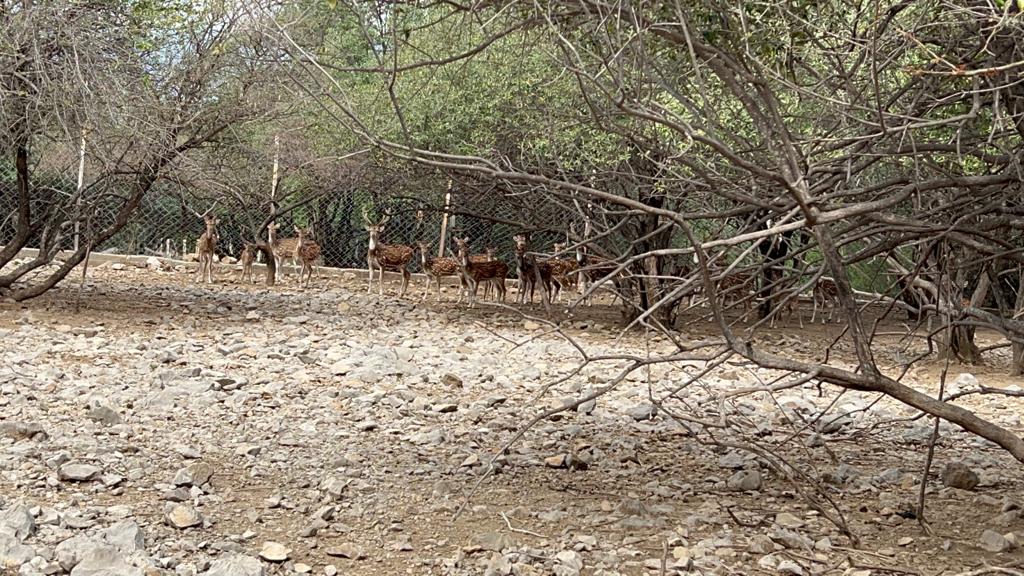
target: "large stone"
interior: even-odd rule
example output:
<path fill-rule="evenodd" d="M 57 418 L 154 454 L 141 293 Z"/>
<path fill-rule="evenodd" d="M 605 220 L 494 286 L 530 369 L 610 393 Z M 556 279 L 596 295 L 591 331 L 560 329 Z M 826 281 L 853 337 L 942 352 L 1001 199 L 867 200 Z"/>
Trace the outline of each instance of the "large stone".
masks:
<path fill-rule="evenodd" d="M 8 534 L 22 542 L 32 534 L 35 528 L 35 521 L 28 508 L 22 503 L 16 503 L 0 512 L 0 533 Z"/>
<path fill-rule="evenodd" d="M 179 529 L 184 529 L 196 526 L 202 524 L 203 519 L 200 513 L 189 505 L 179 504 L 174 506 L 168 513 L 166 517 L 168 523 L 172 526 Z"/>
<path fill-rule="evenodd" d="M 10 534 L 0 533 L 0 574 L 7 574 L 6 570 L 9 569 L 16 571 L 17 567 L 31 560 L 36 554 L 32 547 L 22 544 L 19 539 Z"/>
<path fill-rule="evenodd" d="M 42 439 L 47 436 L 42 426 L 37 424 L 12 421 L 4 421 L 0 423 L 0 436 L 12 439 L 16 441 L 28 439 Z"/>
<path fill-rule="evenodd" d="M 775 523 L 784 528 L 794 529 L 803 527 L 805 523 L 803 520 L 792 514 L 787 512 L 783 512 L 776 515 L 775 519 Z"/>
<path fill-rule="evenodd" d="M 506 549 L 512 547 L 514 543 L 510 537 L 505 532 L 487 532 L 477 535 L 474 539 L 474 543 L 484 550 L 496 552 L 501 552 Z"/>
<path fill-rule="evenodd" d="M 99 542 L 82 534 L 78 534 L 61 542 L 54 548 L 55 556 L 59 564 L 65 571 L 69 571 L 77 565 L 85 555 L 101 545 Z"/>
<path fill-rule="evenodd" d="M 762 484 L 761 473 L 757 470 L 740 470 L 732 475 L 727 481 L 726 485 L 729 490 L 736 491 L 750 491 L 759 490 Z"/>
<path fill-rule="evenodd" d="M 70 572 L 70 576 L 144 576 L 143 569 L 130 565 L 120 551 L 112 546 L 98 546 L 85 553 L 81 560 Z"/>
<path fill-rule="evenodd" d="M 571 550 L 563 550 L 555 555 L 556 563 L 553 570 L 557 576 L 575 576 L 579 575 L 584 565 L 582 557 L 578 552 Z"/>
<path fill-rule="evenodd" d="M 954 462 L 947 465 L 942 473 L 942 481 L 948 487 L 966 490 L 972 490 L 979 484 L 979 476 L 965 464 L 961 462 Z"/>
<path fill-rule="evenodd" d="M 980 540 L 980 544 L 981 548 L 989 552 L 998 553 L 1007 551 L 1011 549 L 1012 544 L 1006 537 L 999 533 L 990 529 L 983 530 Z"/>
<path fill-rule="evenodd" d="M 292 550 L 277 542 L 265 541 L 259 553 L 260 557 L 270 562 L 283 562 L 288 559 Z"/>
<path fill-rule="evenodd" d="M 63 480 L 82 482 L 92 480 L 103 471 L 99 468 L 89 464 L 70 462 L 61 466 L 58 472 L 59 478 Z"/>
<path fill-rule="evenodd" d="M 106 425 L 114 425 L 121 424 L 123 421 L 121 417 L 116 410 L 104 405 L 98 405 L 93 407 L 88 411 L 87 416 L 90 419 Z"/>
<path fill-rule="evenodd" d="M 254 557 L 234 553 L 230 553 L 213 561 L 208 570 L 201 574 L 204 576 L 263 576 L 265 572 L 263 564 L 260 560 Z"/>
<path fill-rule="evenodd" d="M 172 482 L 177 486 L 202 486 L 208 483 L 214 474 L 214 470 L 212 466 L 203 462 L 194 462 L 188 466 L 178 470 Z"/>
<path fill-rule="evenodd" d="M 102 531 L 102 536 L 105 541 L 125 554 L 130 554 L 140 551 L 144 551 L 145 546 L 143 533 L 137 523 L 131 520 L 123 520 L 113 525 Z"/>

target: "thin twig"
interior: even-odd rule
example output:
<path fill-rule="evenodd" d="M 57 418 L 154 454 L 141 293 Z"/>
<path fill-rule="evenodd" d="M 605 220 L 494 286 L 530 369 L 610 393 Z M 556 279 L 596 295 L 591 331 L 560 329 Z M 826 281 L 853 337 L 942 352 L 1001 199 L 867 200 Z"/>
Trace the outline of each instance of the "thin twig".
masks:
<path fill-rule="evenodd" d="M 503 512 L 499 512 L 500 516 L 504 521 L 509 531 L 528 535 L 533 536 L 539 538 L 546 539 L 547 537 L 541 534 L 527 530 L 518 528 L 514 528 L 511 524 L 510 520 L 507 515 Z"/>

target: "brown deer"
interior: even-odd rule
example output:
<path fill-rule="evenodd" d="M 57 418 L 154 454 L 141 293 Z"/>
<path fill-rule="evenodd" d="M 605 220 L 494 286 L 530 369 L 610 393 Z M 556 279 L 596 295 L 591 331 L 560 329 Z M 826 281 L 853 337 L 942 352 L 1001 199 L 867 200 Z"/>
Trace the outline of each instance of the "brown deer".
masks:
<path fill-rule="evenodd" d="M 271 223 L 268 227 L 268 238 L 274 254 L 276 268 L 282 277 L 286 274 L 282 265 L 284 260 L 287 258 L 292 266 L 296 266 L 299 261 L 296 255 L 296 251 L 299 241 L 298 237 L 290 237 L 281 239 L 277 238 L 277 232 L 279 225 L 275 223 Z"/>
<path fill-rule="evenodd" d="M 615 288 L 613 295 L 613 303 L 616 296 L 620 294 L 622 289 L 620 282 L 622 272 L 618 270 L 619 266 L 615 262 L 599 256 L 590 255 L 582 244 L 577 248 L 576 255 L 578 275 L 581 287 L 585 295 L 583 299 L 586 306 L 591 306 L 594 291 L 588 288 L 588 284 L 599 282 L 610 276 Z"/>
<path fill-rule="evenodd" d="M 423 294 L 421 300 L 425 300 L 428 294 L 431 280 L 435 281 L 437 289 L 437 302 L 441 301 L 441 277 L 446 276 L 458 276 L 463 288 L 460 292 L 458 302 L 461 302 L 466 283 L 461 275 L 460 268 L 457 258 L 447 257 L 430 257 L 430 244 L 426 242 L 418 242 L 422 268 L 426 276 Z"/>
<path fill-rule="evenodd" d="M 495 247 L 489 246 L 485 248 L 485 249 L 483 254 L 473 255 L 470 256 L 470 260 L 476 263 L 493 261 L 496 251 Z M 493 283 L 488 282 L 488 283 L 484 285 L 484 291 L 483 298 L 488 301 L 491 297 L 491 292 Z"/>
<path fill-rule="evenodd" d="M 303 287 L 307 287 L 311 279 L 316 262 L 321 254 L 321 246 L 311 239 L 312 233 L 312 229 L 306 229 L 296 228 L 296 232 L 298 236 L 298 244 L 295 251 L 295 255 L 302 263 L 302 268 L 299 274 L 299 280 Z"/>
<path fill-rule="evenodd" d="M 517 300 L 517 304 L 525 304 L 527 292 L 529 296 L 529 303 L 532 304 L 537 284 L 541 284 L 542 294 L 542 302 L 546 304 L 550 299 L 552 279 L 552 267 L 545 262 L 539 262 L 534 255 L 528 254 L 529 242 L 528 236 L 523 234 L 514 235 L 516 270 L 519 281 L 519 290 Z"/>
<path fill-rule="evenodd" d="M 207 283 L 213 283 L 213 270 L 214 258 L 219 238 L 216 231 L 216 226 L 219 222 L 218 218 L 208 213 L 203 216 L 206 227 L 205 232 L 201 235 L 197 241 L 197 253 L 199 264 L 199 271 L 197 281 L 202 282 L 204 277 Z"/>
<path fill-rule="evenodd" d="M 368 294 L 372 292 L 372 285 L 375 268 L 379 272 L 378 279 L 379 295 L 383 297 L 383 274 L 385 270 L 401 272 L 403 277 L 401 290 L 399 297 L 403 297 L 407 289 L 411 275 L 407 268 L 415 252 L 415 247 L 404 245 L 385 245 L 380 242 L 380 236 L 389 217 L 385 216 L 380 222 L 376 223 L 371 222 L 364 206 L 362 214 L 366 229 L 369 234 L 369 239 L 367 259 L 369 269 L 368 286 Z"/>
<path fill-rule="evenodd" d="M 475 306 L 477 288 L 480 282 L 494 282 L 501 303 L 505 301 L 506 293 L 505 281 L 508 273 L 508 266 L 500 260 L 495 260 L 484 262 L 472 262 L 468 252 L 468 238 L 456 239 L 455 241 L 458 248 L 457 252 L 460 268 L 468 286 L 469 299 L 471 308 Z"/>
<path fill-rule="evenodd" d="M 720 305 L 724 308 L 737 304 L 741 305 L 743 312 L 741 318 L 745 318 L 750 312 L 752 299 L 750 291 L 754 277 L 748 272 L 728 272 L 724 270 L 712 270 Z"/>
<path fill-rule="evenodd" d="M 257 249 L 255 244 L 249 242 L 245 242 L 239 257 L 239 260 L 242 266 L 241 272 L 238 281 L 240 283 L 247 278 L 249 283 L 253 283 L 252 274 L 252 268 L 255 260 Z"/>
<path fill-rule="evenodd" d="M 812 291 L 813 305 L 811 323 L 813 324 L 820 303 L 822 311 L 822 324 L 826 323 L 825 309 L 828 308 L 828 314 L 827 321 L 831 322 L 835 312 L 839 306 L 838 289 L 836 282 L 832 278 L 824 277 L 820 277 L 816 281 Z"/>
<path fill-rule="evenodd" d="M 561 258 L 556 255 L 565 251 L 566 244 L 562 243 L 554 243 L 553 248 L 555 256 L 545 261 L 551 268 L 552 279 L 555 299 L 561 301 L 562 290 L 568 288 L 577 286 L 577 282 L 579 266 L 575 259 Z"/>

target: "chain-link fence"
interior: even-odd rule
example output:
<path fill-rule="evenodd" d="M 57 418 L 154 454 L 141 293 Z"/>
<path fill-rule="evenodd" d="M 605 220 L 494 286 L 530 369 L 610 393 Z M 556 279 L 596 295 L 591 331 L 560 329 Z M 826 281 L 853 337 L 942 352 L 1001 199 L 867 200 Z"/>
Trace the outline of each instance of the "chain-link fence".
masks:
<path fill-rule="evenodd" d="M 536 195 L 506 192 L 494 187 L 468 188 L 452 187 L 436 193 L 392 194 L 387 196 L 360 189 L 359 182 L 333 193 L 311 192 L 306 203 L 300 193 L 282 204 L 301 203 L 300 207 L 282 214 L 277 219 L 279 239 L 294 236 L 296 227 L 311 227 L 322 250 L 322 266 L 345 268 L 365 268 L 368 236 L 364 228 L 364 209 L 374 221 L 388 215 L 382 241 L 391 244 L 429 243 L 432 254 L 453 254 L 454 237 L 467 237 L 476 254 L 493 247 L 495 255 L 510 265 L 514 262 L 512 236 L 525 230 L 532 231 L 531 250 L 551 253 L 554 242 L 566 242 L 566 231 L 579 225 L 577 213 L 537 199 Z M 204 230 L 203 221 L 195 215 L 211 207 L 218 217 L 219 257 L 238 257 L 244 243 L 268 217 L 268 204 L 253 202 L 254 208 L 240 208 L 240 203 L 224 196 L 214 204 L 215 195 L 208 196 L 175 182 L 161 180 L 148 193 L 125 227 L 94 251 L 136 255 L 155 255 L 186 260 L 194 253 L 196 241 Z M 129 187 L 132 183 L 113 178 L 101 183 L 85 182 L 90 210 L 81 210 L 74 197 L 79 185 L 73 161 L 34 167 L 32 181 L 35 214 L 48 209 L 62 210 L 70 214 L 88 213 L 91 227 L 109 223 L 123 204 L 124 194 L 117 187 Z M 16 175 L 11 165 L 0 165 L 0 245 L 10 242 L 15 235 L 17 212 Z M 73 250 L 78 239 L 74 229 L 64 230 L 60 247 Z M 32 239 L 27 246 L 36 247 L 39 239 Z"/>

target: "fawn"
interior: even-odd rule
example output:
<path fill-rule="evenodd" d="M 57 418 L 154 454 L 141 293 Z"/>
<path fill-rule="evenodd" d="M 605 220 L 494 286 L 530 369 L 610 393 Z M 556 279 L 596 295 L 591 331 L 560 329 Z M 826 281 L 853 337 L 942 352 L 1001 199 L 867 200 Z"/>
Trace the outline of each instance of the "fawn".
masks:
<path fill-rule="evenodd" d="M 840 306 L 838 295 L 838 288 L 834 279 L 827 277 L 820 277 L 816 281 L 812 291 L 813 303 L 813 307 L 811 321 L 813 323 L 820 303 L 822 310 L 822 324 L 826 324 L 825 309 L 828 308 L 828 314 L 827 321 L 831 323 L 836 309 Z"/>
<path fill-rule="evenodd" d="M 426 276 L 423 293 L 421 300 L 425 300 L 428 295 L 431 279 L 435 280 L 437 291 L 437 301 L 440 302 L 441 298 L 441 277 L 446 276 L 459 276 L 463 288 L 460 292 L 458 301 L 461 302 L 462 297 L 466 284 L 465 280 L 461 277 L 460 267 L 457 259 L 449 257 L 434 257 L 430 256 L 430 245 L 426 242 L 418 242 L 418 246 L 420 253 L 422 269 Z"/>
<path fill-rule="evenodd" d="M 239 258 L 242 267 L 238 282 L 241 282 L 247 278 L 249 283 L 253 283 L 252 274 L 252 267 L 255 260 L 257 248 L 255 244 L 249 242 L 245 242 Z"/>
<path fill-rule="evenodd" d="M 561 258 L 557 256 L 566 249 L 566 244 L 562 243 L 554 243 L 553 250 L 556 256 L 545 261 L 551 267 L 551 271 L 554 293 L 554 297 L 560 301 L 562 290 L 577 285 L 577 281 L 579 266 L 575 259 Z"/>
<path fill-rule="evenodd" d="M 306 229 L 296 228 L 296 232 L 298 236 L 298 243 L 294 254 L 302 263 L 302 268 L 299 275 L 299 281 L 303 283 L 303 287 L 307 287 L 311 279 L 316 262 L 321 254 L 321 249 L 318 243 L 311 239 L 312 233 L 312 229 Z M 302 281 L 305 275 L 305 282 Z"/>
<path fill-rule="evenodd" d="M 473 262 L 468 253 L 468 238 L 456 239 L 455 240 L 458 249 L 458 261 L 464 278 L 467 284 L 470 304 L 471 308 L 475 306 L 477 288 L 480 282 L 489 282 L 494 283 L 501 303 L 505 301 L 506 291 L 505 282 L 508 272 L 508 266 L 500 260 L 495 260 L 484 262 Z"/>
<path fill-rule="evenodd" d="M 214 256 L 219 238 L 215 228 L 219 221 L 214 215 L 206 214 L 203 218 L 206 226 L 206 230 L 197 241 L 197 252 L 199 263 L 199 270 L 198 281 L 202 281 L 205 275 L 206 283 L 213 283 L 213 270 Z"/>
<path fill-rule="evenodd" d="M 379 272 L 378 279 L 379 295 L 383 297 L 383 274 L 385 270 L 401 272 L 403 277 L 401 291 L 398 297 L 403 297 L 407 289 L 411 275 L 407 268 L 415 252 L 415 247 L 404 245 L 385 245 L 380 242 L 380 236 L 389 217 L 385 216 L 379 223 L 370 222 L 365 206 L 362 214 L 366 229 L 369 234 L 369 241 L 367 259 L 369 269 L 368 286 L 368 294 L 372 292 L 372 285 L 375 268 Z"/>

